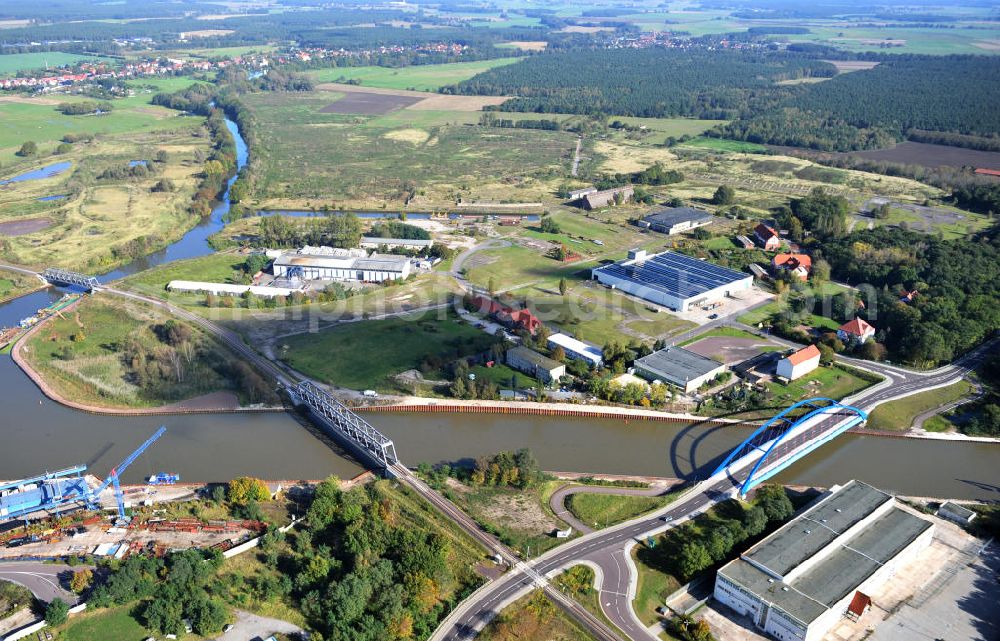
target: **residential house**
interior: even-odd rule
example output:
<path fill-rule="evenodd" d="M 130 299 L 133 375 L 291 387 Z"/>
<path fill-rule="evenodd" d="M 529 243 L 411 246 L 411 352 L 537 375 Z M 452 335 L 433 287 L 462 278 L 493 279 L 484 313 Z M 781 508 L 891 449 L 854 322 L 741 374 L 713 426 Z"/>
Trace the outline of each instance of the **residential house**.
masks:
<path fill-rule="evenodd" d="M 840 326 L 837 332 L 838 338 L 845 343 L 863 343 L 874 337 L 876 330 L 871 324 L 860 318 L 856 318 Z"/>
<path fill-rule="evenodd" d="M 812 267 L 811 257 L 805 254 L 797 253 L 780 253 L 775 255 L 772 261 L 772 268 L 777 271 L 783 271 L 788 272 L 794 277 L 802 281 L 807 280 Z"/>
<path fill-rule="evenodd" d="M 800 349 L 785 357 L 778 361 L 776 372 L 778 376 L 790 380 L 795 380 L 817 368 L 820 362 L 820 352 L 816 345 L 810 345 L 810 346 Z"/>
<path fill-rule="evenodd" d="M 777 251 L 781 245 L 781 240 L 777 231 L 767 225 L 760 223 L 754 229 L 754 235 L 758 244 L 766 251 Z"/>
<path fill-rule="evenodd" d="M 476 295 L 471 300 L 474 310 L 492 317 L 502 324 L 515 329 L 523 329 L 534 335 L 543 323 L 527 309 L 516 309 L 502 304 L 490 298 Z"/>

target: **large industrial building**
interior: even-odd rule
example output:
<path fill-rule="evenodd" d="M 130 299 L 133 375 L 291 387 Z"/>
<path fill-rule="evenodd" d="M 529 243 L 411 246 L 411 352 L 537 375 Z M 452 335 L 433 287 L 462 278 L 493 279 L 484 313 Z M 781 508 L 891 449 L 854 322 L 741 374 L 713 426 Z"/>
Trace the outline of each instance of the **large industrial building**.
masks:
<path fill-rule="evenodd" d="M 306 246 L 295 252 L 282 254 L 273 261 L 274 276 L 285 279 L 324 280 L 367 282 L 383 282 L 388 280 L 405 279 L 410 275 L 411 260 L 405 256 L 378 254 L 374 253 L 369 256 L 364 249 L 343 249 L 327 247 L 314 247 Z"/>
<path fill-rule="evenodd" d="M 674 208 L 666 208 L 649 215 L 637 222 L 639 226 L 653 231 L 671 235 L 713 223 L 714 217 L 710 213 L 690 207 L 676 207 Z"/>
<path fill-rule="evenodd" d="M 726 370 L 725 364 L 680 347 L 668 347 L 636 360 L 634 364 L 635 374 L 652 381 L 660 381 L 681 389 L 686 393 L 691 393 Z"/>
<path fill-rule="evenodd" d="M 597 268 L 592 271 L 592 277 L 603 284 L 676 311 L 687 311 L 692 307 L 716 301 L 737 292 L 752 289 L 753 276 L 678 253 L 667 251 L 657 254 L 647 254 L 645 250 L 630 250 L 627 260 Z"/>
<path fill-rule="evenodd" d="M 899 507 L 891 495 L 858 481 L 836 488 L 810 508 L 718 571 L 714 591 L 714 598 L 745 616 L 749 616 L 757 627 L 780 641 L 814 641 L 821 638 L 844 616 L 861 617 L 871 602 L 870 595 L 929 544 L 932 538 L 933 524 Z"/>

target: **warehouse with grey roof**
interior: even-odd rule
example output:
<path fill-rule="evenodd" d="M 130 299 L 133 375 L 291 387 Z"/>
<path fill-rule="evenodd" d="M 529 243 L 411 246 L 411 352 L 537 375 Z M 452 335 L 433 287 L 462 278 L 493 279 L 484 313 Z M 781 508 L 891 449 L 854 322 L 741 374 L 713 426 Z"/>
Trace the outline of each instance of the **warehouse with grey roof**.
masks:
<path fill-rule="evenodd" d="M 714 599 L 751 618 L 757 627 L 780 641 L 814 641 L 821 638 L 844 616 L 861 616 L 870 601 L 868 594 L 877 589 L 931 542 L 933 524 L 899 506 L 891 495 L 858 481 L 852 481 L 834 489 L 810 508 L 717 572 Z"/>
<path fill-rule="evenodd" d="M 688 393 L 695 391 L 705 383 L 712 380 L 719 374 L 725 371 L 725 365 L 714 360 L 680 347 L 667 347 L 634 361 L 635 374 L 652 381 L 660 381 L 681 389 Z"/>

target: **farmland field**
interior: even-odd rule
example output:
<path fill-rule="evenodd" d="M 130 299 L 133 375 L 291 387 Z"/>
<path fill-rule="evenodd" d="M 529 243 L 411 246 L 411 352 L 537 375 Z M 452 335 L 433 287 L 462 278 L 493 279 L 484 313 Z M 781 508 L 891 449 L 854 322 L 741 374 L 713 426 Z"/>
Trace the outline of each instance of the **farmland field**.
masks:
<path fill-rule="evenodd" d="M 0 77 L 12 76 L 21 71 L 29 71 L 45 69 L 47 65 L 50 69 L 85 61 L 96 62 L 106 62 L 112 59 L 104 57 L 60 52 L 37 52 L 35 53 L 24 53 L 5 55 L 0 55 Z"/>
<path fill-rule="evenodd" d="M 517 62 L 520 58 L 513 57 L 479 61 L 412 66 L 401 68 L 393 68 L 374 66 L 350 67 L 340 67 L 307 72 L 317 82 L 339 82 L 356 81 L 366 87 L 375 87 L 391 89 L 411 89 L 419 91 L 433 92 L 441 87 L 459 82 L 489 69 Z"/>
<path fill-rule="evenodd" d="M 260 144 L 271 151 L 263 160 L 256 196 L 271 206 L 300 207 L 315 203 L 362 208 L 401 207 L 408 190 L 412 189 L 411 208 L 451 207 L 458 200 L 508 202 L 537 201 L 553 193 L 560 179 L 567 174 L 576 138 L 571 133 L 514 129 L 496 129 L 458 124 L 479 119 L 476 113 L 426 112 L 399 111 L 378 117 L 324 113 L 320 110 L 333 102 L 328 91 L 299 94 L 249 94 L 244 99 L 259 124 Z"/>
<path fill-rule="evenodd" d="M 756 153 L 766 151 L 765 146 L 754 143 L 716 138 L 700 137 L 686 143 L 684 145 L 695 147 L 720 151 L 743 153 Z"/>
<path fill-rule="evenodd" d="M 956 167 L 971 166 L 983 168 L 1000 169 L 1000 152 L 992 152 L 942 145 L 906 141 L 891 148 L 870 151 L 850 152 L 851 156 L 873 160 L 880 160 L 908 164 L 914 164 L 930 167 L 947 166 Z"/>

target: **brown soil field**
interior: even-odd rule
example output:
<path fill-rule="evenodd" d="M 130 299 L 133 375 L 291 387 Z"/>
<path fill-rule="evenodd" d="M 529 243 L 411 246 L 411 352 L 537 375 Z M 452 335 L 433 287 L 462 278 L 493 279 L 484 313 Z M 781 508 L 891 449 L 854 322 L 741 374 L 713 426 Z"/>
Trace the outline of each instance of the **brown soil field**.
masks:
<path fill-rule="evenodd" d="M 45 216 L 40 218 L 35 218 L 22 220 L 18 220 L 0 223 L 0 236 L 20 236 L 36 232 L 44 229 L 52 225 L 53 221 Z"/>
<path fill-rule="evenodd" d="M 421 99 L 407 96 L 398 96 L 367 92 L 351 92 L 340 99 L 322 108 L 320 113 L 375 115 L 382 115 L 414 104 Z"/>
<path fill-rule="evenodd" d="M 850 153 L 856 157 L 920 165 L 930 167 L 946 166 L 961 167 L 966 165 L 981 168 L 1000 169 L 1000 152 L 990 152 L 950 146 L 906 141 L 890 149 L 855 152 Z"/>
<path fill-rule="evenodd" d="M 502 104 L 509 97 L 448 95 L 417 91 L 368 87 L 337 83 L 325 83 L 317 85 L 316 90 L 331 91 L 347 94 L 347 97 L 341 99 L 320 111 L 327 113 L 354 113 L 378 115 L 388 111 L 368 112 L 331 110 L 331 108 L 346 101 L 351 96 L 357 94 L 367 94 L 373 103 L 376 99 L 371 96 L 399 97 L 412 99 L 409 103 L 393 109 L 402 108 L 414 110 L 455 111 L 481 111 L 484 106 Z"/>

